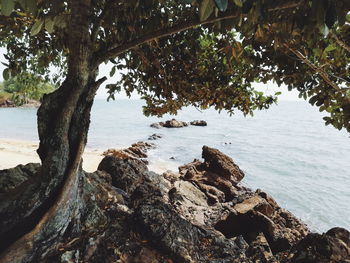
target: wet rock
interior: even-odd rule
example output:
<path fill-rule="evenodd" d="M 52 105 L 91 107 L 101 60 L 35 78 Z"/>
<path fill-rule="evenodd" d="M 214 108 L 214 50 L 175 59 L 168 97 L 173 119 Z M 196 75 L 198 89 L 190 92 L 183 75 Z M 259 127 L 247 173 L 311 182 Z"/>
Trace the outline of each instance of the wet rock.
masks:
<path fill-rule="evenodd" d="M 187 127 L 188 125 L 188 123 L 181 121 L 179 121 L 175 119 L 170 119 L 172 120 L 166 120 L 168 121 L 162 122 L 154 123 L 150 125 L 151 127 L 156 128 L 158 129 L 162 127 L 171 128 L 176 128 Z"/>
<path fill-rule="evenodd" d="M 149 139 L 147 140 L 155 140 L 159 139 L 163 137 L 161 134 L 155 134 L 157 133 L 153 134 L 147 138 Z"/>
<path fill-rule="evenodd" d="M 152 123 L 150 126 L 150 127 L 158 129 L 162 128 L 164 126 L 164 122 L 160 122 L 156 123 Z"/>
<path fill-rule="evenodd" d="M 191 121 L 190 124 L 194 126 L 207 126 L 207 122 L 203 120 L 193 120 L 195 121 Z"/>

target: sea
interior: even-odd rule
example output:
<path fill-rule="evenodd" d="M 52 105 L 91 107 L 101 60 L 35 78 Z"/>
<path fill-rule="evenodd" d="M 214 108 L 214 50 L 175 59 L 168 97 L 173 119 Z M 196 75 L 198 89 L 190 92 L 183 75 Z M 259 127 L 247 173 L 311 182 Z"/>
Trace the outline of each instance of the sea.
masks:
<path fill-rule="evenodd" d="M 245 186 L 255 189 L 259 188 L 269 193 L 282 206 L 304 221 L 313 231 L 323 232 L 335 226 L 350 228 L 350 134 L 325 125 L 322 119 L 325 113 L 320 113 L 317 108 L 304 101 L 282 101 L 267 110 L 255 112 L 254 116 L 245 117 L 240 113 L 230 116 L 225 112 L 220 113 L 211 109 L 203 111 L 190 107 L 183 109 L 175 116 L 166 115 L 161 118 L 143 116 L 142 109 L 144 102 L 140 100 L 122 99 L 110 102 L 103 99 L 97 99 L 93 107 L 87 147 L 88 151 L 103 151 L 107 149 L 127 147 L 134 142 L 147 140 L 149 136 L 155 133 L 164 136 L 154 142 L 157 147 L 149 152 L 150 169 L 159 172 L 168 170 L 177 171 L 178 166 L 201 158 L 202 145 L 216 148 L 231 157 L 246 174 L 242 182 Z M 0 112 L 0 138 L 37 141 L 36 108 L 2 108 Z M 175 118 L 182 121 L 205 120 L 209 124 L 205 127 L 190 126 L 177 129 L 157 129 L 150 127 L 151 123 L 171 119 Z"/>

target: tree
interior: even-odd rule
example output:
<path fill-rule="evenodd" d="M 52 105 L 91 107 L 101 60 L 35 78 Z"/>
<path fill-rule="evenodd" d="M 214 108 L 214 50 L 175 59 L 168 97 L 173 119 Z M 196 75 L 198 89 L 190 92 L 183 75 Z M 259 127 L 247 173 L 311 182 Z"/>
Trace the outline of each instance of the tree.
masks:
<path fill-rule="evenodd" d="M 350 26 L 347 21 L 350 4 L 348 0 L 272 0 L 168 0 L 74 0 L 69 1 L 53 0 L 1 0 L 0 31 L 1 42 L 7 49 L 8 68 L 4 72 L 4 78 L 25 70 L 47 75 L 50 66 L 57 66 L 64 76 L 59 89 L 44 97 L 38 113 L 38 129 L 40 141 L 38 152 L 42 162 L 39 184 L 28 184 L 19 194 L 2 198 L 1 203 L 6 206 L 5 212 L 9 213 L 14 210 L 19 199 L 30 199 L 21 203 L 21 210 L 11 222 L 0 222 L 1 235 L 16 233 L 6 240 L 1 240 L 2 250 L 7 247 L 2 257 L 17 262 L 25 261 L 35 253 L 39 253 L 61 238 L 70 223 L 75 220 L 78 207 L 80 181 L 83 174 L 81 170 L 81 155 L 86 143 L 91 108 L 96 91 L 106 78 L 97 79 L 99 64 L 110 61 L 115 64 L 110 74 L 118 70 L 125 69 L 120 82 L 108 86 L 111 98 L 123 87 L 129 94 L 136 89 L 147 101 L 146 114 L 162 114 L 169 111 L 174 113 L 183 106 L 191 104 L 203 108 L 212 107 L 232 111 L 237 108 L 247 114 L 256 109 L 266 108 L 276 100 L 275 96 L 267 96 L 254 90 L 251 85 L 255 81 L 265 82 L 272 80 L 279 84 L 287 84 L 290 89 L 297 89 L 303 97 L 331 114 L 324 121 L 340 129 L 345 128 L 350 131 L 349 56 Z M 29 201 L 34 198 L 47 200 L 36 207 Z"/>

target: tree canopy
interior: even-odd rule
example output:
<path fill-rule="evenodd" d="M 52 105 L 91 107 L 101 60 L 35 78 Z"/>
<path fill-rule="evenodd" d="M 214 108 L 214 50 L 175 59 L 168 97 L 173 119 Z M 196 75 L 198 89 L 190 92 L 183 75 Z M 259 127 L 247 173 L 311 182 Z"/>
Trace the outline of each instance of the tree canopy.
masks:
<path fill-rule="evenodd" d="M 273 81 L 279 85 L 286 84 L 289 89 L 296 89 L 302 97 L 326 112 L 325 121 L 339 129 L 344 127 L 350 132 L 350 81 L 349 77 L 350 29 L 350 1 L 342 0 L 192 0 L 114 0 L 92 0 L 89 4 L 88 34 L 87 45 L 91 48 L 93 64 L 97 65 L 109 61 L 115 64 L 110 73 L 111 77 L 118 69 L 122 75 L 121 81 L 107 86 L 111 98 L 123 88 L 129 94 L 135 90 L 146 99 L 145 113 L 160 115 L 166 112 L 174 113 L 183 106 L 192 105 L 202 108 L 214 107 L 219 110 L 226 109 L 232 113 L 236 108 L 248 114 L 257 109 L 267 108 L 276 101 L 276 96 L 266 96 L 252 87 L 252 83 Z M 72 5 L 70 1 L 50 0 L 1 0 L 0 32 L 1 44 L 7 47 L 8 68 L 4 72 L 4 78 L 24 70 L 29 70 L 48 75 L 50 65 L 62 70 L 52 79 L 59 82 L 67 69 L 67 59 L 71 52 L 69 43 L 73 33 L 70 26 Z"/>

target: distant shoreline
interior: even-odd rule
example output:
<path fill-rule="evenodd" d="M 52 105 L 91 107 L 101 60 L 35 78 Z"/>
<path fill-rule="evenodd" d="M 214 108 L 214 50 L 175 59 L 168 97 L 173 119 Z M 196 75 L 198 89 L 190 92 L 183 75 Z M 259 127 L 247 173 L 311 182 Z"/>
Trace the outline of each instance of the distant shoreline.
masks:
<path fill-rule="evenodd" d="M 29 100 L 28 103 L 18 106 L 10 100 L 8 99 L 2 99 L 4 100 L 0 100 L 0 108 L 36 108 L 40 107 L 41 103 L 39 101 L 35 100 Z"/>
<path fill-rule="evenodd" d="M 11 139 L 0 138 L 0 170 L 5 169 L 12 168 L 20 164 L 35 163 L 39 163 L 40 161 L 39 157 L 36 152 L 38 145 L 38 141 L 30 141 Z M 96 171 L 99 164 L 103 157 L 102 152 L 92 151 L 85 151 L 83 155 L 83 169 L 88 172 L 92 172 Z"/>

